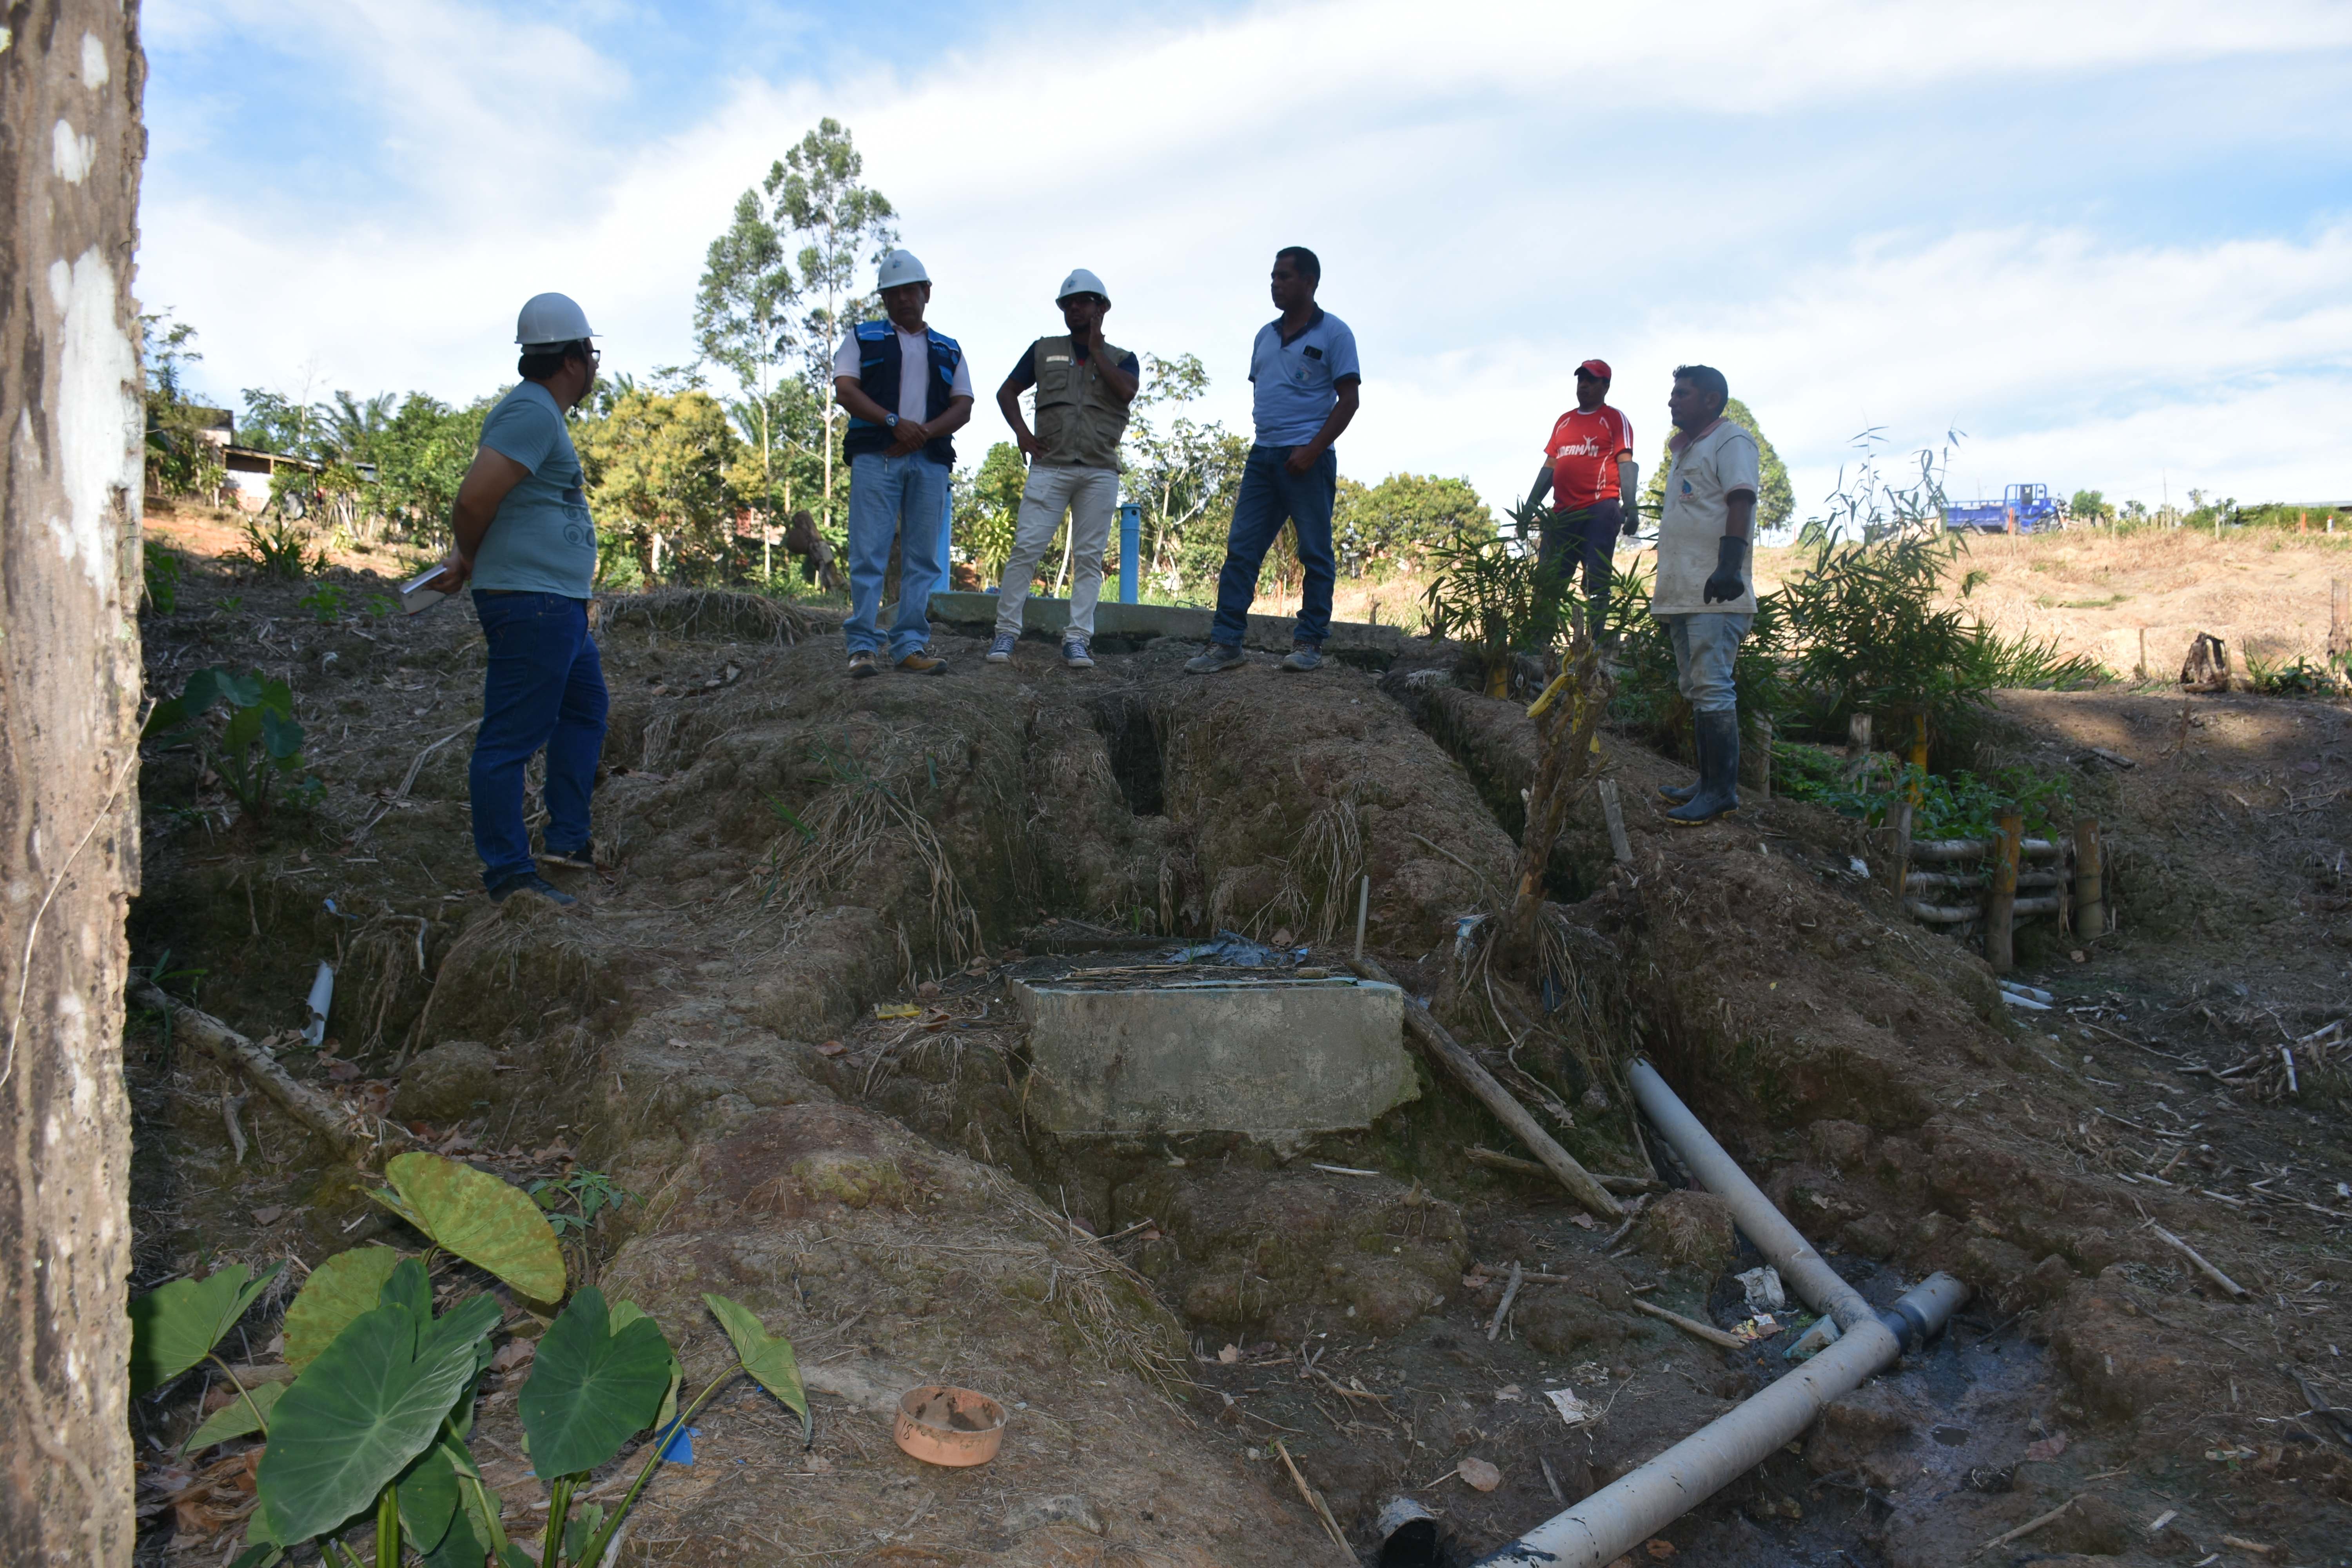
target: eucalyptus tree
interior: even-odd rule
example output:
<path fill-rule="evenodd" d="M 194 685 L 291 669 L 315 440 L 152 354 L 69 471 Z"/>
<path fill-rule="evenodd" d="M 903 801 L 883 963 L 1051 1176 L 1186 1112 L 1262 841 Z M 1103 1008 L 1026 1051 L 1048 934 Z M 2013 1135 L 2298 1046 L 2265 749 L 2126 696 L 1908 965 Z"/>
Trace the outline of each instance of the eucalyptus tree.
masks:
<path fill-rule="evenodd" d="M 887 198 L 863 183 L 863 161 L 847 129 L 828 116 L 773 165 L 763 187 L 781 233 L 800 242 L 794 260 L 800 298 L 804 306 L 800 337 L 809 384 L 818 396 L 823 426 L 824 519 L 828 529 L 834 521 L 835 428 L 842 415 L 831 398 L 834 357 L 841 342 L 873 300 L 873 290 L 863 287 L 863 268 L 876 263 L 897 241 L 896 211 Z"/>
<path fill-rule="evenodd" d="M 774 510 L 775 379 L 796 346 L 799 328 L 793 312 L 802 288 L 782 240 L 783 214 L 763 202 L 761 192 L 747 189 L 738 199 L 730 226 L 709 244 L 692 321 L 702 354 L 734 374 L 747 398 L 736 406 L 750 414 L 746 432 L 757 444 L 761 468 L 757 490 L 761 529 L 763 582 L 772 577 L 771 517 Z M 771 176 L 769 202 L 777 182 Z"/>

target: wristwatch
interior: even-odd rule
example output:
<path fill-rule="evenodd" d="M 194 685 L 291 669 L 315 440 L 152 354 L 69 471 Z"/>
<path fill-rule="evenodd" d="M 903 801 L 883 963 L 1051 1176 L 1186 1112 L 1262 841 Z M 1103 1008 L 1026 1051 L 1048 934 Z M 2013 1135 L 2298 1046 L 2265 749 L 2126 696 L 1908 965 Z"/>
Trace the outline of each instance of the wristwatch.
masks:
<path fill-rule="evenodd" d="M 894 431 L 901 422 L 900 416 L 895 413 L 886 415 L 885 426 Z"/>

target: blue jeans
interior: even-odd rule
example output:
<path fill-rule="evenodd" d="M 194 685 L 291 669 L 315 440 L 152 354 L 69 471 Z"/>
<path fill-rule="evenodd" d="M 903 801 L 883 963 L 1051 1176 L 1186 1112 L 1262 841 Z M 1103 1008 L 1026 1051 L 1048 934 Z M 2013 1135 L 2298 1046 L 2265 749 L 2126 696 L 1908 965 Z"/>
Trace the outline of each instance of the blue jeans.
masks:
<path fill-rule="evenodd" d="M 586 601 L 551 594 L 476 590 L 472 596 L 488 647 L 481 721 L 468 767 L 473 833 L 488 888 L 536 869 L 524 815 L 524 777 L 529 759 L 543 747 L 548 755 L 543 799 L 550 814 L 544 838 L 549 853 L 574 853 L 587 847 L 590 836 L 590 804 L 609 706 L 598 651 L 587 626 Z"/>
<path fill-rule="evenodd" d="M 889 659 L 894 663 L 929 644 L 929 598 L 945 579 L 940 546 L 950 474 L 949 466 L 931 462 L 919 452 L 899 457 L 865 452 L 853 458 L 848 527 L 852 613 L 843 626 L 849 653 L 880 649 L 885 640 L 878 626 L 881 596 L 893 540 L 899 543 L 901 572 L 897 612 L 888 635 Z"/>
<path fill-rule="evenodd" d="M 1257 445 L 1248 454 L 1229 532 L 1227 553 L 1219 576 L 1217 610 L 1211 635 L 1214 643 L 1236 647 L 1242 643 L 1262 563 L 1286 521 L 1294 525 L 1297 554 L 1304 570 L 1302 598 L 1294 636 L 1297 641 L 1319 646 L 1328 636 L 1336 572 L 1331 527 L 1336 489 L 1336 453 L 1328 448 L 1304 475 L 1294 475 L 1286 465 L 1294 447 Z"/>
<path fill-rule="evenodd" d="M 1734 667 L 1739 644 L 1748 630 L 1752 617 L 1746 614 L 1695 613 L 1661 616 L 1668 630 L 1676 664 L 1679 689 L 1696 712 L 1733 711 L 1737 708 Z"/>
<path fill-rule="evenodd" d="M 1556 514 L 1542 527 L 1538 560 L 1539 571 L 1563 573 L 1571 586 L 1580 565 L 1587 597 L 1605 603 L 1609 591 L 1614 545 L 1623 520 L 1620 499 L 1611 496 L 1575 511 Z"/>

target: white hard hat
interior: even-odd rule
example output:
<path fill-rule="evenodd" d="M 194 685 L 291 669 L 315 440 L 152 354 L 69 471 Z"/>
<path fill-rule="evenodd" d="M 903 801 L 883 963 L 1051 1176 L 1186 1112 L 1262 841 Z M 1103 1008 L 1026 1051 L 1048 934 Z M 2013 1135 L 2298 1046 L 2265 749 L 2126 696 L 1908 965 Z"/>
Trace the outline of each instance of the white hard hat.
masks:
<path fill-rule="evenodd" d="M 912 283 L 929 283 L 930 279 L 922 263 L 910 251 L 897 248 L 884 257 L 879 266 L 877 285 L 877 291 Z"/>
<path fill-rule="evenodd" d="M 1108 291 L 1099 278 L 1089 269 L 1080 268 L 1073 270 L 1063 282 L 1055 297 L 1056 302 L 1076 294 L 1085 293 L 1092 294 L 1108 302 Z"/>
<path fill-rule="evenodd" d="M 569 296 L 557 292 L 543 292 L 533 297 L 524 304 L 519 315 L 516 342 L 527 348 L 569 342 L 595 336 L 581 307 Z"/>

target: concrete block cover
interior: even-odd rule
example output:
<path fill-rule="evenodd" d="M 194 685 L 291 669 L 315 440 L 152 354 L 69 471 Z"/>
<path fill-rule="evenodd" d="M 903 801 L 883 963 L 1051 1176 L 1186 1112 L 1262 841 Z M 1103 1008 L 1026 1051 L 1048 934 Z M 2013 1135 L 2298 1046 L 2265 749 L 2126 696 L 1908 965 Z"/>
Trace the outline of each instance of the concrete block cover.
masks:
<path fill-rule="evenodd" d="M 1311 980 L 1267 977 L 1115 987 L 1066 980 L 1008 983 L 1027 1027 L 1031 1059 L 1039 1075 L 1029 1111 L 1063 1134 L 1234 1131 L 1280 1143 L 1307 1133 L 1368 1128 L 1379 1115 L 1418 1096 L 1418 1080 L 1402 1042 L 1402 995 L 1396 986 L 1341 977 Z"/>

